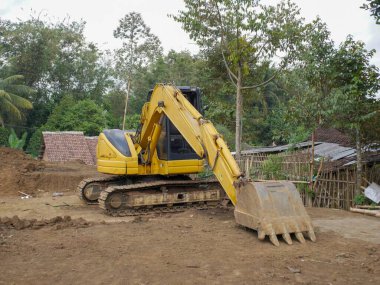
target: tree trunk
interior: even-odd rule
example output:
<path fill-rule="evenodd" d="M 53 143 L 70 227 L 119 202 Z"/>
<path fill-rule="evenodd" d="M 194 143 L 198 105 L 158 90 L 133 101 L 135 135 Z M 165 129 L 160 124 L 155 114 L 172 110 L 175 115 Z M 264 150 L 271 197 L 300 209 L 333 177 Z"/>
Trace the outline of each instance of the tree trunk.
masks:
<path fill-rule="evenodd" d="M 128 79 L 127 90 L 125 98 L 125 104 L 123 118 L 122 130 L 125 130 L 125 126 L 126 118 L 128 103 L 130 88 L 131 84 L 130 83 L 130 79 Z"/>
<path fill-rule="evenodd" d="M 241 155 L 241 151 L 242 131 L 242 95 L 241 91 L 242 83 L 242 74 L 241 67 L 239 67 L 238 70 L 237 76 L 236 97 L 236 127 L 235 144 L 236 154 L 235 156 L 236 160 L 240 160 Z"/>
<path fill-rule="evenodd" d="M 356 128 L 356 151 L 357 155 L 356 159 L 357 161 L 356 165 L 357 165 L 356 177 L 356 181 L 355 196 L 359 195 L 361 194 L 362 176 L 362 157 L 361 138 L 361 132 L 359 124 Z"/>

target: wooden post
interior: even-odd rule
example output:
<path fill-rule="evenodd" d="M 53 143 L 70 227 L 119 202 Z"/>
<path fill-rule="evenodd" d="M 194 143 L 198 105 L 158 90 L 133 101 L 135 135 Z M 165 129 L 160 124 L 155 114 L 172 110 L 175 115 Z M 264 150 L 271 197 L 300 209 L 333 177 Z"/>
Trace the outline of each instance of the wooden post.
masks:
<path fill-rule="evenodd" d="M 362 176 L 362 158 L 361 141 L 361 137 L 360 126 L 358 125 L 356 129 L 356 152 L 357 156 L 356 159 L 357 163 L 356 164 L 357 168 L 356 173 L 356 179 L 355 196 L 359 195 L 361 194 Z"/>
<path fill-rule="evenodd" d="M 313 183 L 314 165 L 314 150 L 315 130 L 313 130 L 312 135 L 312 145 L 310 161 L 310 180 L 309 189 L 310 193 L 307 196 L 307 204 L 310 208 L 312 205 L 312 193 L 311 193 L 313 190 Z"/>

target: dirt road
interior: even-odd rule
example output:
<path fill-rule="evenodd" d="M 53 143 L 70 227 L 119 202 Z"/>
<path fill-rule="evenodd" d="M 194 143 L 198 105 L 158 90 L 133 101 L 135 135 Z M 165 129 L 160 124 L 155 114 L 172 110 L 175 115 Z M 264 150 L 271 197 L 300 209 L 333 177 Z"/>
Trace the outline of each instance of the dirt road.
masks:
<path fill-rule="evenodd" d="M 232 209 L 188 210 L 183 213 L 137 217 L 114 218 L 106 216 L 95 206 L 83 205 L 74 192 L 76 184 L 84 177 L 96 175 L 95 169 L 76 162 L 65 164 L 50 164 L 33 160 L 19 153 L 0 148 L 0 266 L 0 284 L 360 284 L 365 283 L 380 284 L 380 219 L 332 209 L 308 209 L 316 229 L 317 243 L 301 244 L 294 240 L 294 245 L 288 246 L 282 240 L 279 248 L 275 247 L 268 241 L 258 241 L 256 232 L 245 229 L 235 224 Z M 34 195 L 29 199 L 22 199 L 18 191 Z M 52 192 L 63 192 L 63 197 L 52 197 Z"/>
<path fill-rule="evenodd" d="M 323 209 L 308 209 L 315 223 L 318 240 L 316 244 L 308 241 L 305 245 L 294 241 L 294 245 L 288 246 L 283 241 L 278 249 L 268 241 L 260 243 L 255 232 L 245 230 L 234 223 L 232 210 L 190 210 L 181 213 L 158 216 L 116 218 L 106 217 L 96 208 L 80 205 L 80 201 L 74 196 L 65 196 L 58 198 L 45 197 L 22 200 L 11 197 L 1 199 L 0 217 L 16 215 L 26 218 L 50 218 L 56 216 L 86 217 L 91 223 L 82 227 L 72 226 L 59 228 L 55 225 L 47 225 L 38 229 L 17 230 L 3 227 L 0 233 L 0 284 L 83 284 L 87 283 L 98 284 L 271 284 L 331 284 L 380 283 L 380 224 L 378 219 L 335 210 Z"/>

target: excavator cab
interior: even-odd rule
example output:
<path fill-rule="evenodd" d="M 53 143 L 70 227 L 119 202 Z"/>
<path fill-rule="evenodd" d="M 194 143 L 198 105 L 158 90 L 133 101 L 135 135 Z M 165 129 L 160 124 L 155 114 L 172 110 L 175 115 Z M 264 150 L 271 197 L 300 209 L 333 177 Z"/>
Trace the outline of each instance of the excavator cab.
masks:
<path fill-rule="evenodd" d="M 183 160 L 201 160 L 180 132 L 169 119 L 165 116 L 164 120 L 163 120 L 161 133 L 158 141 L 157 148 L 157 154 L 159 159 L 164 161 Z M 185 97 L 198 112 L 203 113 L 202 107 L 201 94 L 201 90 L 197 87 L 184 86 L 180 86 L 176 88 L 178 88 Z M 153 90 L 150 90 L 147 100 L 149 102 Z"/>

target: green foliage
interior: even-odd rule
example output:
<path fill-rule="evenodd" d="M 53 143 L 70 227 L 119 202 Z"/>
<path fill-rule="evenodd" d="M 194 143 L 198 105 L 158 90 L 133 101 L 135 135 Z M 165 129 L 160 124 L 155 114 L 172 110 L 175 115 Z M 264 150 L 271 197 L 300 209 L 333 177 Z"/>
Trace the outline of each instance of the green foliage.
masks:
<path fill-rule="evenodd" d="M 145 23 L 140 13 L 132 12 L 127 14 L 121 19 L 120 19 L 118 27 L 114 30 L 114 37 L 122 40 L 123 44 L 121 48 L 116 51 L 116 66 L 115 70 L 116 75 L 123 83 L 118 87 L 121 89 L 126 90 L 126 98 L 123 105 L 126 109 L 126 114 L 128 110 L 129 98 L 135 87 L 134 88 L 135 81 L 140 73 L 147 71 L 147 66 L 155 61 L 162 53 L 161 43 L 157 36 L 151 33 L 150 28 Z M 123 128 L 124 126 L 124 120 L 123 118 Z M 123 115 L 126 115 L 123 110 Z"/>
<path fill-rule="evenodd" d="M 348 36 L 346 40 L 341 44 L 335 56 L 334 61 L 335 75 L 334 79 L 337 83 L 337 87 L 334 91 L 334 93 L 329 102 L 331 106 L 330 111 L 335 122 L 340 126 L 350 129 L 364 128 L 366 123 L 377 115 L 379 103 L 376 98 L 376 94 L 380 88 L 380 75 L 379 68 L 369 63 L 376 50 L 367 51 L 363 42 L 354 40 L 352 36 Z"/>
<path fill-rule="evenodd" d="M 283 85 L 290 98 L 288 102 L 279 106 L 275 111 L 274 117 L 271 121 L 275 122 L 274 138 L 277 140 L 283 140 L 289 143 L 293 143 L 301 141 L 307 138 L 316 128 L 330 120 L 328 111 L 331 107 L 328 101 L 335 83 L 333 76 L 335 71 L 332 63 L 335 54 L 334 43 L 330 38 L 330 33 L 327 28 L 326 24 L 318 18 L 306 26 L 303 45 L 297 50 L 299 60 L 294 69 L 283 75 Z"/>
<path fill-rule="evenodd" d="M 271 132 L 273 140 L 278 143 L 283 144 L 281 143 L 295 144 L 306 140 L 310 137 L 312 130 L 306 123 L 304 124 L 300 123 L 300 120 L 295 119 L 295 112 L 289 112 L 289 109 L 292 105 L 292 99 L 286 103 L 282 103 L 276 106 L 272 111 L 268 120 L 271 127 Z"/>
<path fill-rule="evenodd" d="M 92 136 L 98 135 L 103 129 L 107 127 L 106 114 L 104 110 L 95 101 L 87 99 L 86 100 L 76 101 L 71 96 L 67 96 L 62 99 L 61 103 L 55 107 L 52 113 L 45 124 L 34 132 L 29 141 L 26 151 L 35 157 L 39 155 L 42 141 L 42 131 L 83 131 L 85 135 Z"/>
<path fill-rule="evenodd" d="M 226 127 L 224 125 L 216 124 L 215 127 L 220 134 L 222 135 L 224 140 L 227 144 L 230 150 L 232 149 L 233 151 L 235 143 L 234 136 L 234 134 Z"/>
<path fill-rule="evenodd" d="M 123 69 L 119 71 L 127 71 L 127 77 L 132 75 L 131 73 L 140 68 L 154 61 L 154 59 L 161 55 L 162 51 L 161 43 L 157 36 L 151 33 L 150 28 L 145 23 L 140 13 L 132 12 L 127 14 L 121 19 L 120 19 L 118 27 L 114 31 L 114 37 L 123 40 L 123 47 L 117 51 L 118 60 L 117 67 Z"/>
<path fill-rule="evenodd" d="M 138 127 L 140 123 L 140 114 L 131 114 L 126 116 L 126 125 L 125 123 L 126 130 L 136 130 Z"/>
<path fill-rule="evenodd" d="M 269 62 L 275 58 L 277 53 L 283 54 L 278 65 L 282 67 L 294 59 L 296 47 L 302 42 L 303 20 L 299 16 L 299 10 L 296 5 L 288 1 L 282 1 L 277 6 L 261 5 L 259 0 L 235 0 L 199 1 L 185 0 L 185 10 L 179 11 L 178 15 L 172 16 L 176 21 L 181 23 L 184 30 L 189 33 L 191 39 L 195 40 L 205 51 L 212 49 L 219 52 L 219 61 L 224 68 L 235 89 L 236 95 L 236 120 L 236 144 L 237 156 L 240 156 L 240 146 L 242 138 L 240 124 L 244 122 L 242 109 L 244 96 L 242 92 L 252 90 L 265 85 L 273 79 L 275 75 L 262 82 L 261 76 L 256 76 L 264 65 L 268 70 L 270 66 Z M 248 75 L 256 75 L 251 77 Z"/>
<path fill-rule="evenodd" d="M 373 202 L 369 199 L 363 194 L 359 194 L 354 197 L 354 204 L 357 205 L 371 205 Z"/>
<path fill-rule="evenodd" d="M 94 101 L 88 99 L 79 101 L 75 101 L 72 96 L 66 96 L 61 102 L 53 111 L 47 122 L 44 126 L 44 129 L 52 131 L 83 131 L 85 134 L 90 136 L 97 135 L 106 127 L 106 118 L 104 110 Z"/>
<path fill-rule="evenodd" d="M 307 139 L 314 128 L 320 125 L 335 125 L 346 130 L 360 126 L 364 140 L 369 143 L 379 141 L 380 123 L 379 100 L 373 96 L 378 88 L 379 72 L 368 63 L 373 54 L 358 43 L 348 39 L 337 49 L 326 26 L 319 18 L 305 26 L 296 6 L 283 0 L 278 6 L 261 5 L 260 1 L 253 0 L 213 1 L 206 0 L 196 1 L 186 0 L 184 9 L 175 18 L 201 47 L 201 51 L 197 56 L 185 51 L 181 52 L 171 51 L 163 55 L 159 39 L 153 35 L 138 13 L 130 13 L 121 19 L 113 35 L 122 41 L 122 47 L 114 53 L 100 51 L 96 45 L 85 40 L 83 33 L 86 23 L 67 20 L 54 22 L 35 15 L 26 21 L 0 21 L 0 84 L 0 100 L 7 100 L 18 109 L 19 113 L 5 103 L 0 102 L 0 115 L 7 124 L 20 125 L 36 130 L 28 142 L 27 151 L 37 155 L 39 150 L 42 130 L 81 130 L 94 136 L 104 127 L 121 128 L 128 83 L 132 83 L 128 101 L 127 129 L 135 129 L 138 124 L 142 106 L 150 89 L 158 82 L 172 82 L 178 85 L 201 86 L 205 117 L 211 120 L 233 150 L 235 145 L 236 117 L 240 117 L 243 142 L 256 145 L 268 145 L 272 143 L 294 143 Z M 242 111 L 238 115 L 236 109 L 237 79 L 239 72 L 241 76 Z M 33 109 L 24 108 L 19 104 L 23 98 L 33 104 Z M 9 135 L 4 128 L 0 129 L 0 145 L 3 132 L 7 145 Z"/>
<path fill-rule="evenodd" d="M 0 128 L 0 146 L 9 146 L 8 139 L 10 135 L 10 133 L 8 129 L 1 127 Z"/>
<path fill-rule="evenodd" d="M 107 119 L 108 123 L 111 128 L 121 128 L 124 109 L 125 99 L 125 92 L 121 90 L 117 89 L 113 90 L 112 90 L 104 96 L 104 104 L 105 108 L 107 111 Z M 138 113 L 141 111 L 141 107 L 140 109 L 134 108 L 130 110 Z"/>
<path fill-rule="evenodd" d="M 371 14 L 375 19 L 377 24 L 380 24 L 380 0 L 367 0 L 367 3 L 363 3 L 363 4 L 360 8 L 367 10 L 369 10 Z"/>
<path fill-rule="evenodd" d="M 210 167 L 207 165 L 206 165 L 203 171 L 197 174 L 197 177 L 201 179 L 213 177 L 211 176 L 214 176 L 214 174 Z"/>
<path fill-rule="evenodd" d="M 282 170 L 282 165 L 283 159 L 281 156 L 275 155 L 269 155 L 262 165 L 262 169 L 261 169 L 265 177 L 265 179 L 276 179 L 280 180 L 282 179 L 286 179 L 286 177 Z"/>
<path fill-rule="evenodd" d="M 19 122 L 24 117 L 23 112 L 24 110 L 28 110 L 33 108 L 32 103 L 28 100 L 24 98 L 34 93 L 33 89 L 19 83 L 23 80 L 23 76 L 19 75 L 15 75 L 2 79 L 0 77 L 0 125 L 11 122 Z"/>
<path fill-rule="evenodd" d="M 26 152 L 30 154 L 34 157 L 38 157 L 38 156 L 40 152 L 42 141 L 42 129 L 40 128 L 41 129 L 37 129 L 32 135 L 28 143 L 26 150 Z"/>
<path fill-rule="evenodd" d="M 101 96 L 111 83 L 109 79 L 109 68 L 105 62 L 101 60 L 102 54 L 94 44 L 86 42 L 83 33 L 85 23 L 65 20 L 61 21 L 51 22 L 39 14 L 33 16 L 28 20 L 21 22 L 0 21 L 0 40 L 2 48 L 2 55 L 5 65 L 5 71 L 12 74 L 19 74 L 24 76 L 26 85 L 34 88 L 38 91 L 29 98 L 33 104 L 41 101 L 46 103 L 52 101 L 58 103 L 65 94 L 70 94 L 78 100 L 89 98 L 101 103 Z"/>
<path fill-rule="evenodd" d="M 380 127 L 378 123 L 379 114 L 379 101 L 374 98 L 380 87 L 379 69 L 369 63 L 375 51 L 367 51 L 362 42 L 355 42 L 351 36 L 347 37 L 346 41 L 342 43 L 338 49 L 334 48 L 333 42 L 329 38 L 329 33 L 325 25 L 318 19 L 308 26 L 309 34 L 305 39 L 307 43 L 304 50 L 300 51 L 301 64 L 297 68 L 286 74 L 285 88 L 290 95 L 289 101 L 285 104 L 279 105 L 273 113 L 271 120 L 273 127 L 273 135 L 276 140 L 283 140 L 290 143 L 308 137 L 314 129 L 321 125 L 335 126 L 347 130 L 366 130 L 364 136 L 369 141 L 377 141 L 376 130 Z M 367 127 L 370 123 L 372 127 L 370 132 Z"/>
<path fill-rule="evenodd" d="M 301 193 L 305 193 L 308 197 L 314 198 L 316 194 L 315 191 L 312 190 L 309 184 L 301 183 L 297 183 L 296 186 L 297 190 Z"/>
<path fill-rule="evenodd" d="M 11 132 L 8 139 L 9 146 L 14 149 L 18 149 L 22 150 L 25 144 L 27 136 L 27 132 L 24 132 L 21 138 L 18 138 L 16 133 L 15 133 L 14 129 L 11 129 Z"/>

